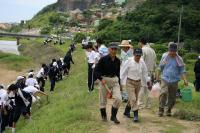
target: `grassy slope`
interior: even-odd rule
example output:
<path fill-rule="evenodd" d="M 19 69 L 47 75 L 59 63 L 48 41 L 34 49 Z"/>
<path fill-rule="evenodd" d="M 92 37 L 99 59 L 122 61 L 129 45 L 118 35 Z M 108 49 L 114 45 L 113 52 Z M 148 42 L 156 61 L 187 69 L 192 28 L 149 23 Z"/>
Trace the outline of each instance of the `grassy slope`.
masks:
<path fill-rule="evenodd" d="M 99 121 L 98 106 L 97 107 L 98 100 L 98 96 L 96 92 L 91 94 L 87 93 L 86 81 L 87 77 L 87 66 L 84 60 L 85 58 L 84 52 L 81 50 L 79 50 L 74 53 L 75 66 L 73 64 L 70 76 L 66 78 L 62 81 L 56 84 L 55 92 L 52 94 L 50 94 L 50 102 L 51 103 L 47 104 L 43 101 L 40 105 L 35 104 L 33 111 L 33 119 L 31 123 L 27 123 L 22 119 L 17 127 L 17 131 L 21 133 L 46 133 L 50 132 L 57 133 L 86 133 L 104 132 L 105 126 Z M 49 85 L 47 85 L 46 90 L 49 89 Z M 63 48 L 64 46 L 60 47 Z"/>
<path fill-rule="evenodd" d="M 31 62 L 32 61 L 30 57 L 17 55 L 13 54 L 5 53 L 0 52 L 0 62 L 1 66 L 2 66 L 11 70 L 13 70 L 20 71 L 29 67 L 33 65 Z M 28 65 L 23 65 L 26 64 Z"/>

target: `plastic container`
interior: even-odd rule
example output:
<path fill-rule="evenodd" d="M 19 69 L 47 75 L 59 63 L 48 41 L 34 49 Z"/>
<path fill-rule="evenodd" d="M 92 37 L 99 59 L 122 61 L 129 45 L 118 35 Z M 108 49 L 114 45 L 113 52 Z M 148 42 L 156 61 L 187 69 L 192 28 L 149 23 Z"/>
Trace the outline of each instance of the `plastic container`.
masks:
<path fill-rule="evenodd" d="M 185 102 L 191 102 L 192 100 L 192 89 L 186 88 L 182 89 L 181 90 L 182 100 Z"/>

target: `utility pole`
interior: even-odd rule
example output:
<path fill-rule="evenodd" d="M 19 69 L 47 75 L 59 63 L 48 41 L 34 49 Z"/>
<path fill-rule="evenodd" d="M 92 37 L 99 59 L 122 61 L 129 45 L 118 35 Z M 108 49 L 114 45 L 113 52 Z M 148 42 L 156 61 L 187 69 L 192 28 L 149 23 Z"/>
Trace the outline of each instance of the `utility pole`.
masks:
<path fill-rule="evenodd" d="M 180 43 L 180 39 L 181 29 L 182 20 L 183 8 L 183 4 L 180 12 L 179 26 L 178 31 L 178 45 Z"/>

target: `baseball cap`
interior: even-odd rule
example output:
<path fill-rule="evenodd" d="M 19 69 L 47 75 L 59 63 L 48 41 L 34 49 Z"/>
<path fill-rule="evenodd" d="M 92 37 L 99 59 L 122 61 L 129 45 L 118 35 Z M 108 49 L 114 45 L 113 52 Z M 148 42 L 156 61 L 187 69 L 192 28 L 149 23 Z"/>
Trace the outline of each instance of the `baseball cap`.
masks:
<path fill-rule="evenodd" d="M 109 48 L 113 48 L 118 49 L 120 47 L 115 43 L 111 43 L 109 46 Z"/>
<path fill-rule="evenodd" d="M 22 76 L 18 76 L 17 78 L 17 82 L 18 81 L 22 79 L 24 79 L 24 77 Z"/>
<path fill-rule="evenodd" d="M 137 48 L 135 49 L 134 50 L 134 55 L 138 55 L 142 56 L 142 49 L 141 48 Z"/>
<path fill-rule="evenodd" d="M 170 43 L 169 46 L 169 51 L 173 52 L 177 52 L 177 44 L 173 43 Z"/>

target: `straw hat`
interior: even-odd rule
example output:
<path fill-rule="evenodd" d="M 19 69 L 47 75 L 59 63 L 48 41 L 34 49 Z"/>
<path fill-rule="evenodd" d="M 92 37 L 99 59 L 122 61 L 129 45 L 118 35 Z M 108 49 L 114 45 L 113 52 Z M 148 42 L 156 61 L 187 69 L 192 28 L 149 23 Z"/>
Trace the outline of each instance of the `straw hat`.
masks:
<path fill-rule="evenodd" d="M 128 40 L 123 40 L 119 46 L 122 47 L 132 47 L 132 44 L 131 46 Z"/>

